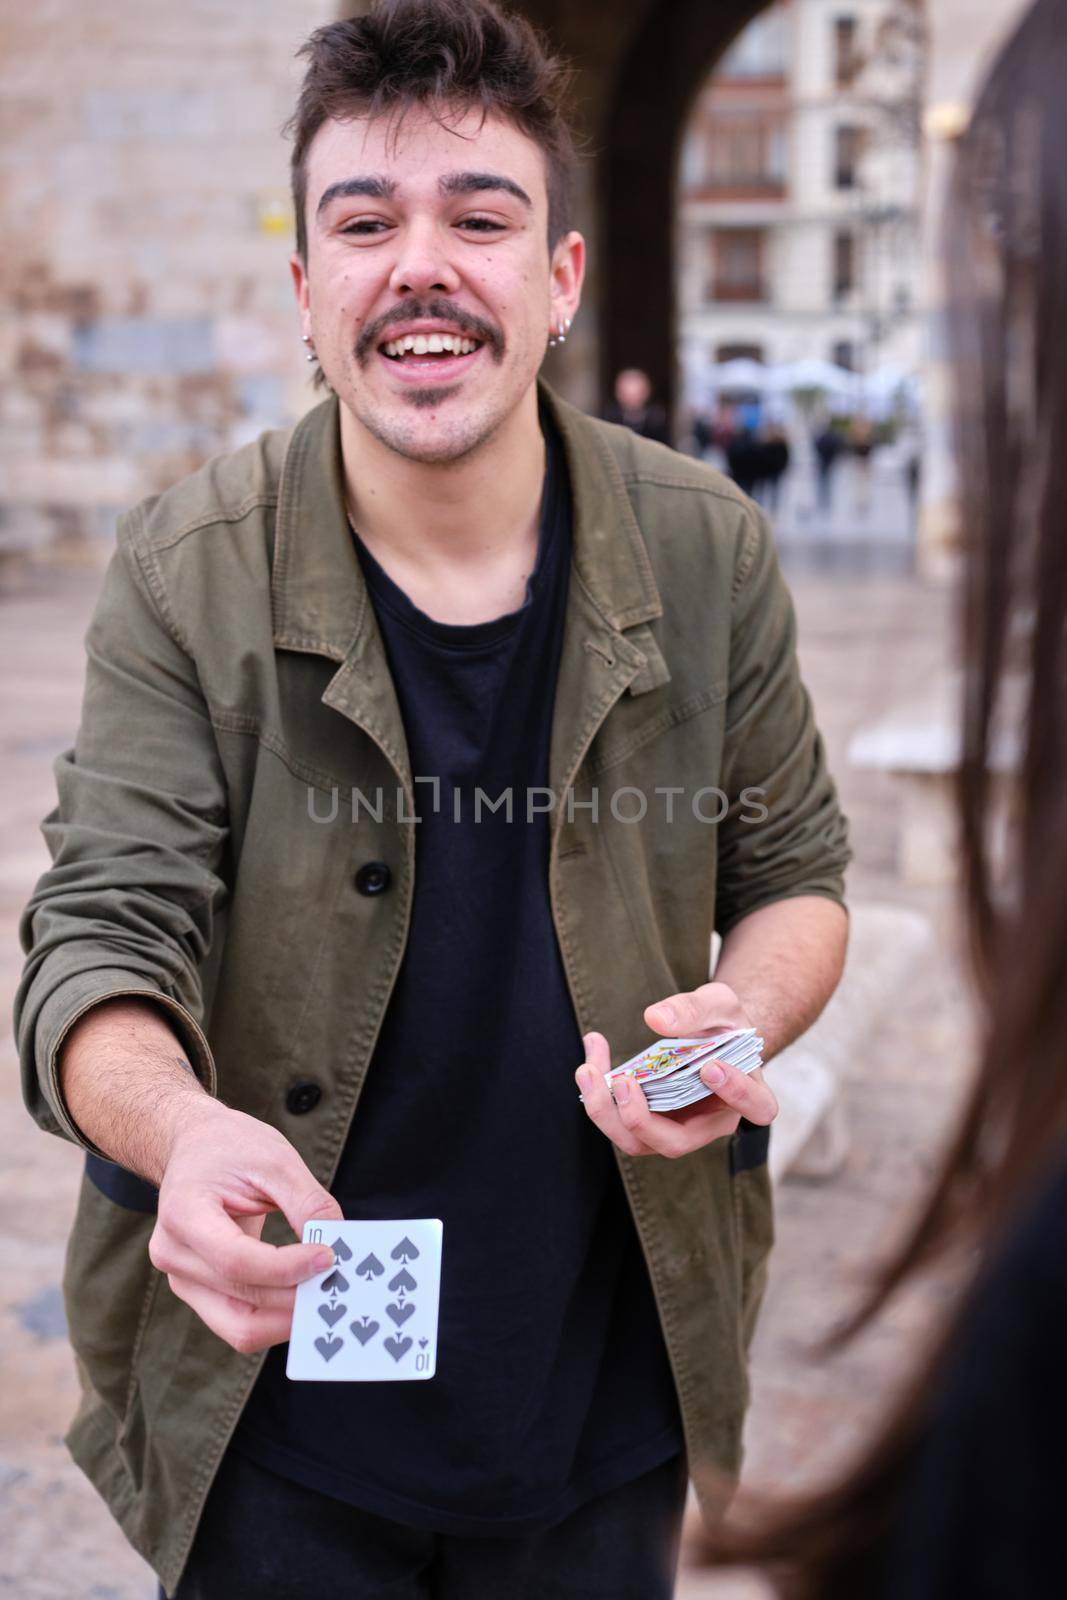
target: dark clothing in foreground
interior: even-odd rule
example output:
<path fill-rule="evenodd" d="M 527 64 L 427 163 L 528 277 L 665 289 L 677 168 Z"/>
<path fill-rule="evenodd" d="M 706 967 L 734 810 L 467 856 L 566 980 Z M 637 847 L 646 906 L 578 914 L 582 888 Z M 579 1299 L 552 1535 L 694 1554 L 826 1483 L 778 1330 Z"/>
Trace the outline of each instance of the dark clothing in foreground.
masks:
<path fill-rule="evenodd" d="M 1067 1365 L 1063 1356 L 1067 1322 L 1067 1152 L 1030 1207 L 988 1263 L 932 1395 L 930 1416 L 891 1539 L 880 1553 L 870 1583 L 856 1590 L 874 1600 L 1032 1600 L 1064 1593 L 1064 1442 L 1067 1437 Z"/>
<path fill-rule="evenodd" d="M 612 1493 L 588 1503 L 551 1531 L 514 1539 L 461 1539 L 412 1530 L 311 1491 L 234 1454 L 227 1454 L 212 1488 L 186 1569 L 174 1600 L 308 1600 L 313 1595 L 344 1600 L 497 1600 L 570 1600 L 610 1595 L 611 1600 L 671 1600 L 687 1485 L 687 1459 L 681 1454 Z"/>

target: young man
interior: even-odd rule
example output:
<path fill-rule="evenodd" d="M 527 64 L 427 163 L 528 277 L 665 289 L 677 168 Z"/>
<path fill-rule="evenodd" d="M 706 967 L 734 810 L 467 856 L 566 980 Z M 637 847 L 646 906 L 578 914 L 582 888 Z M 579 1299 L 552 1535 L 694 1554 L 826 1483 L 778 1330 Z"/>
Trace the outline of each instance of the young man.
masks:
<path fill-rule="evenodd" d="M 578 314 L 585 246 L 565 220 L 570 144 L 560 107 L 564 76 L 527 27 L 481 1 L 397 0 L 315 34 L 295 123 L 296 287 L 302 334 L 333 394 L 294 428 L 216 462 L 126 517 L 89 637 L 87 692 L 76 750 L 58 762 L 59 805 L 45 826 L 54 859 L 24 917 L 27 968 L 17 1007 L 27 1103 L 40 1124 L 88 1153 L 64 1288 L 85 1394 L 67 1443 L 171 1595 L 258 1599 L 334 1591 L 369 1597 L 668 1596 L 688 1472 L 710 1511 L 738 1462 L 749 1334 L 771 1235 L 765 1137 L 776 1103 L 760 1076 L 707 1068 L 714 1095 L 678 1113 L 652 1114 L 642 1094 L 609 1094 L 603 1073 L 660 1034 L 757 1025 L 772 1055 L 812 1021 L 837 982 L 844 952 L 844 826 L 794 659 L 792 613 L 759 512 L 718 474 L 567 407 L 537 380 L 545 348 Z M 428 1383 L 296 1384 L 284 1372 L 296 1284 L 322 1270 L 317 1246 L 289 1242 L 309 1219 L 441 1217 L 445 1231 L 437 1373 Z M 715 982 L 707 982 L 712 929 L 725 936 Z"/>

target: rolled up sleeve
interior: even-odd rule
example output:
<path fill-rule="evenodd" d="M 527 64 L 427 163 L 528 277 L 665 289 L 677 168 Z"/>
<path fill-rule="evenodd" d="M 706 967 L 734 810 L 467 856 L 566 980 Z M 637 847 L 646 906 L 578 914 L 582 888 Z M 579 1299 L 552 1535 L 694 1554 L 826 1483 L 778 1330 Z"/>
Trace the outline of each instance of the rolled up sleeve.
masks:
<path fill-rule="evenodd" d="M 103 1000 L 126 996 L 148 1000 L 164 1010 L 205 1090 L 216 1094 L 216 1069 L 204 1031 L 200 967 L 211 945 L 213 923 L 228 891 L 223 870 L 228 835 L 226 792 L 214 734 L 193 661 L 181 642 L 150 552 L 136 544 L 137 513 L 124 522 L 86 639 L 87 665 L 81 720 L 75 746 L 55 762 L 58 803 L 41 826 L 53 863 L 40 879 L 21 919 L 20 935 L 26 961 L 14 1008 L 25 1105 L 40 1127 L 101 1155 L 73 1120 L 60 1092 L 57 1057 L 73 1022 Z"/>
<path fill-rule="evenodd" d="M 716 928 L 724 936 L 735 923 L 766 904 L 800 895 L 822 895 L 844 905 L 844 870 L 850 858 L 847 831 L 808 694 L 801 681 L 796 655 L 796 626 L 792 601 L 782 576 L 767 520 L 754 506 L 747 511 L 735 573 L 732 612 L 730 674 L 724 749 L 723 788 L 730 804 L 719 829 Z"/>

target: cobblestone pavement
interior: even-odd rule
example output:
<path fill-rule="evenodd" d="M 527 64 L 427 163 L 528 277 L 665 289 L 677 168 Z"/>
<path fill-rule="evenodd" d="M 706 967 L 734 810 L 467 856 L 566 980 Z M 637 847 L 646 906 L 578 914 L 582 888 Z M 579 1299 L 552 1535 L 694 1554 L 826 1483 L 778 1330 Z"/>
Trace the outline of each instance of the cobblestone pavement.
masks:
<path fill-rule="evenodd" d="M 927 1174 L 966 1068 L 964 1001 L 951 959 L 953 916 L 942 894 L 904 887 L 893 872 L 897 803 L 890 778 L 848 770 L 843 755 L 851 731 L 901 698 L 914 695 L 945 658 L 947 598 L 910 579 L 795 578 L 803 663 L 853 830 L 856 858 L 850 887 L 854 900 L 882 899 L 919 908 L 935 923 L 938 954 L 893 1005 L 888 1022 L 858 1050 L 844 1091 L 853 1139 L 846 1168 L 833 1182 L 787 1182 L 778 1193 L 778 1244 L 754 1358 L 748 1456 L 750 1478 L 764 1485 L 805 1482 L 862 1439 L 882 1398 L 910 1361 L 939 1293 L 936 1284 L 910 1294 L 875 1331 L 830 1365 L 812 1358 L 809 1348 L 846 1308 Z M 80 1163 L 72 1146 L 37 1133 L 20 1104 L 11 1038 L 4 1034 L 0 1097 L 0 1389 L 5 1397 L 0 1436 L 0 1595 L 25 1600 L 152 1600 L 150 1571 L 126 1545 L 94 1493 L 69 1461 L 61 1440 L 74 1406 L 76 1385 L 58 1288 Z M 14 931 L 17 915 L 46 857 L 37 826 L 54 801 L 50 761 L 68 743 L 78 718 L 83 634 L 97 579 L 90 573 L 25 579 L 0 601 L 0 917 L 0 990 L 7 1015 L 21 962 Z M 684 1574 L 677 1600 L 751 1600 L 763 1590 L 748 1579 Z"/>

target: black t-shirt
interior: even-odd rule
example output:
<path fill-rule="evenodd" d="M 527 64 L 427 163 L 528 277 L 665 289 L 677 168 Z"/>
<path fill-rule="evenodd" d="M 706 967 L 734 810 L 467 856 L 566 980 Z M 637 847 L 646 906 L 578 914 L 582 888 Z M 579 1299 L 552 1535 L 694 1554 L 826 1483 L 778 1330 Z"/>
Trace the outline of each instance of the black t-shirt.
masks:
<path fill-rule="evenodd" d="M 544 811 L 527 820 L 527 793 L 547 785 L 550 735 L 570 570 L 570 497 L 562 448 L 543 415 L 548 451 L 537 565 L 520 610 L 472 627 L 437 623 L 418 610 L 356 539 L 403 716 L 413 777 L 440 778 L 438 805 L 431 785 L 418 785 L 415 891 L 408 945 L 332 1190 L 348 1218 L 441 1217 L 444 1233 L 437 1367 L 434 1379 L 415 1383 L 291 1383 L 284 1374 L 287 1345 L 271 1350 L 235 1437 L 235 1447 L 299 1482 L 406 1525 L 466 1535 L 507 1535 L 549 1528 L 584 1501 L 639 1476 L 684 1448 L 679 1412 L 653 1295 L 610 1142 L 584 1116 L 573 1077 L 583 1051 L 555 935 L 548 892 L 549 821 Z M 510 788 L 513 811 L 482 805 L 475 821 L 477 789 L 495 803 Z"/>

